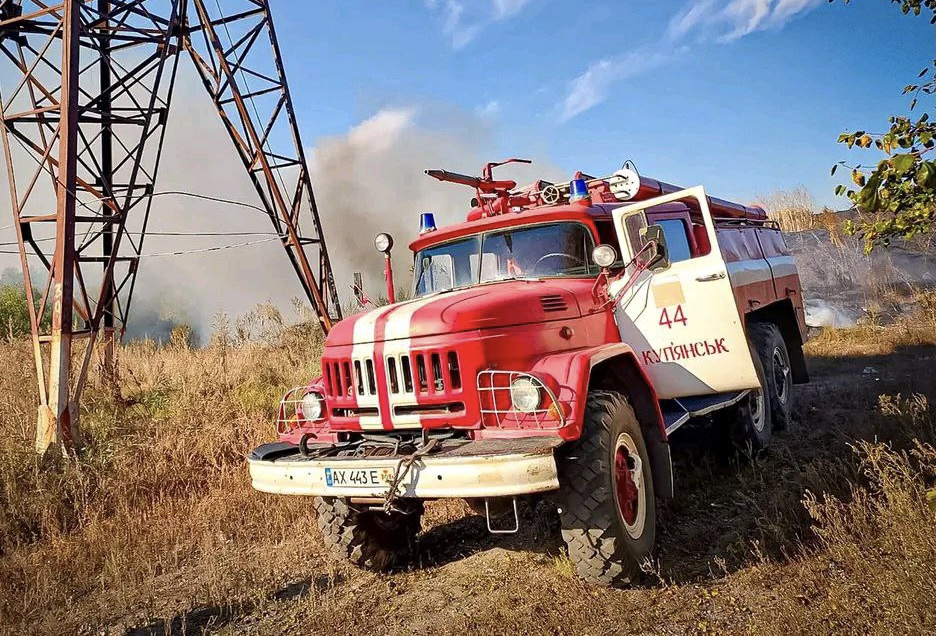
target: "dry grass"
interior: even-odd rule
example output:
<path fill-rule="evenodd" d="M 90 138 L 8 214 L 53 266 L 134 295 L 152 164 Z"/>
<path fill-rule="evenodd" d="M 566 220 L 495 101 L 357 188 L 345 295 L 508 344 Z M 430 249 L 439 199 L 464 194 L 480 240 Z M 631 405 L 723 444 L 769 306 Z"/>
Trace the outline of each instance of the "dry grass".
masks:
<path fill-rule="evenodd" d="M 141 589 L 160 575 L 195 567 L 207 573 L 198 596 L 210 601 L 228 594 L 231 578 L 263 576 L 256 568 L 264 559 L 243 560 L 244 550 L 275 550 L 275 545 L 291 534 L 311 532 L 311 521 L 300 500 L 284 500 L 275 506 L 250 489 L 243 462 L 247 449 L 272 437 L 271 407 L 286 388 L 308 380 L 321 352 L 321 338 L 302 328 L 263 332 L 270 342 L 262 346 L 222 333 L 209 348 L 191 349 L 182 337 L 163 349 L 148 341 L 121 347 L 119 390 L 114 391 L 96 370 L 87 392 L 81 421 L 87 444 L 78 462 L 39 466 L 32 452 L 33 386 L 31 358 L 26 342 L 0 348 L 0 365 L 9 371 L 0 380 L 0 575 L 5 583 L 0 594 L 0 625 L 15 621 L 32 622 L 50 609 L 81 607 L 86 599 L 105 593 L 120 608 L 157 601 Z"/>
<path fill-rule="evenodd" d="M 935 479 L 933 380 L 923 374 L 935 362 L 920 355 L 934 346 L 932 323 L 825 330 L 808 346 L 816 381 L 800 402 L 800 430 L 780 437 L 774 454 L 753 464 L 719 465 L 692 449 L 676 449 L 680 496 L 666 510 L 656 573 L 646 585 L 628 591 L 595 589 L 568 576 L 568 564 L 552 534 L 548 507 L 526 512 L 523 533 L 505 543 L 492 539 L 459 502 L 441 502 L 428 509 L 422 568 L 388 577 L 364 573 L 335 562 L 324 553 L 306 500 L 258 494 L 250 489 L 243 456 L 254 444 L 271 439 L 272 405 L 284 389 L 309 379 L 321 352 L 321 341 L 312 331 L 286 328 L 268 308 L 233 324 L 223 320 L 209 346 L 193 350 L 182 332 L 165 348 L 143 342 L 121 347 L 117 390 L 95 369 L 81 418 L 88 442 L 78 463 L 38 466 L 31 451 L 34 407 L 31 354 L 26 342 L 0 346 L 0 575 L 0 631 L 54 633 L 142 628 L 144 633 L 191 633 L 206 630 L 281 634 L 295 629 L 331 633 L 507 631 L 524 628 L 553 633 L 627 631 L 691 633 L 931 632 L 936 620 L 932 600 L 936 561 L 933 515 L 924 495 Z M 861 375 L 869 363 L 883 376 L 878 383 Z"/>
<path fill-rule="evenodd" d="M 827 230 L 833 243 L 838 244 L 844 236 L 842 228 L 842 220 L 833 210 L 826 208 L 819 210 L 811 193 L 802 187 L 792 189 L 776 191 L 768 195 L 759 197 L 757 203 L 764 207 L 768 214 L 769 218 L 777 222 L 782 230 L 786 232 L 800 232 L 821 229 Z"/>

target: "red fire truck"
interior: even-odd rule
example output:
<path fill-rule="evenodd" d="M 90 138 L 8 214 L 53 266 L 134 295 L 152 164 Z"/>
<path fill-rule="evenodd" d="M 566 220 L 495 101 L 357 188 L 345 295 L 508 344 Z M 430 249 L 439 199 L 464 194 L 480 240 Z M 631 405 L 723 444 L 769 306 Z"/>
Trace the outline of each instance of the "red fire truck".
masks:
<path fill-rule="evenodd" d="M 702 187 L 684 189 L 641 176 L 629 165 L 602 179 L 578 173 L 567 183 L 538 182 L 520 189 L 514 181 L 494 179 L 490 163 L 479 178 L 433 169 L 428 175 L 475 190 L 466 222 L 437 228 L 431 215 L 423 214 L 420 235 L 409 245 L 414 255 L 413 299 L 394 304 L 389 235 L 378 235 L 375 246 L 386 255 L 389 303 L 336 323 L 327 336 L 319 378 L 286 394 L 279 406 L 278 441 L 257 447 L 248 458 L 254 488 L 269 493 L 312 496 L 324 541 L 355 564 L 376 569 L 399 567 L 414 555 L 424 500 L 463 498 L 484 515 L 492 533 L 518 530 L 517 497 L 547 494 L 557 503 L 562 535 L 580 577 L 599 584 L 623 584 L 635 576 L 655 545 L 655 499 L 674 495 L 668 438 L 692 418 L 711 417 L 713 425 L 750 452 L 760 452 L 791 417 L 793 385 L 809 380 L 802 348 L 806 333 L 799 277 L 781 233 L 762 210 L 707 196 Z"/>

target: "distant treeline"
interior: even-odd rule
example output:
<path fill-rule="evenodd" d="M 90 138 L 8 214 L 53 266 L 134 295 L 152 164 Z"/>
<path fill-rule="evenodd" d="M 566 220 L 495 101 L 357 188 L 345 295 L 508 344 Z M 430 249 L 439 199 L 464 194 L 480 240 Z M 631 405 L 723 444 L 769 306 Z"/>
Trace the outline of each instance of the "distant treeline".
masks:
<path fill-rule="evenodd" d="M 0 275 L 0 337 L 7 339 L 12 339 L 25 336 L 30 334 L 30 322 L 28 305 L 21 271 L 13 268 L 6 268 Z M 47 308 L 42 318 L 42 324 L 47 327 L 50 323 L 51 317 L 50 309 Z M 40 295 L 35 292 L 36 300 Z"/>
<path fill-rule="evenodd" d="M 14 268 L 6 268 L 0 274 L 0 340 L 9 340 L 31 335 L 29 313 L 22 272 Z M 180 325 L 186 325 L 184 312 L 176 308 L 165 307 L 156 299 L 139 298 L 131 318 L 125 339 L 130 340 L 150 339 L 160 343 L 169 343 L 173 329 Z M 49 303 L 44 312 L 41 322 L 43 329 L 49 329 L 51 322 L 51 304 Z M 32 281 L 45 281 L 48 275 L 43 270 L 31 273 Z M 34 296 L 38 302 L 41 293 L 34 288 Z"/>

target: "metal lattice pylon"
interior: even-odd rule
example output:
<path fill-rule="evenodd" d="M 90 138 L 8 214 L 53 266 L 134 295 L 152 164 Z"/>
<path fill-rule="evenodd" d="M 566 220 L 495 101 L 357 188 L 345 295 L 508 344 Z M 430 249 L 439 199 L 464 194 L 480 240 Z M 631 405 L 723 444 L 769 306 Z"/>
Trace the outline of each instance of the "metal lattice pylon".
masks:
<path fill-rule="evenodd" d="M 78 440 L 78 405 L 97 338 L 104 334 L 106 360 L 115 336 L 124 333 L 149 216 L 180 52 L 187 50 L 216 107 L 325 331 L 340 317 L 339 303 L 268 4 L 258 0 L 227 0 L 212 13 L 203 0 L 95 0 L 89 3 L 72 0 L 49 5 L 33 0 L 0 0 L 0 78 L 0 120 L 11 203 L 29 309 L 39 389 L 37 448 L 41 453 L 52 447 L 71 448 Z M 308 222 L 308 233 L 302 233 L 303 216 Z"/>

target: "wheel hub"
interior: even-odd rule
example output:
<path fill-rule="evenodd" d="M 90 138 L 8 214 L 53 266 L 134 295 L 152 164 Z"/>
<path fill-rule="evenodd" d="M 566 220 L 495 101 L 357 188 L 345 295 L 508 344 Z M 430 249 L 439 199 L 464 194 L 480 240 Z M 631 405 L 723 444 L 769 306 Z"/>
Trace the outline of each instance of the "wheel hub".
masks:
<path fill-rule="evenodd" d="M 777 392 L 777 398 L 781 404 L 785 404 L 789 396 L 790 388 L 790 376 L 791 372 L 789 364 L 784 354 L 779 347 L 775 347 L 772 356 L 774 380 Z"/>
<path fill-rule="evenodd" d="M 632 537 L 637 538 L 642 536 L 646 513 L 645 487 L 642 471 L 642 463 L 633 439 L 623 432 L 619 437 L 615 448 L 613 472 L 616 500 L 620 517 L 623 522 L 625 529 Z"/>
<path fill-rule="evenodd" d="M 754 428 L 759 432 L 763 431 L 765 427 L 765 415 L 766 411 L 764 391 L 758 390 L 752 393 L 750 400 L 751 417 Z"/>

